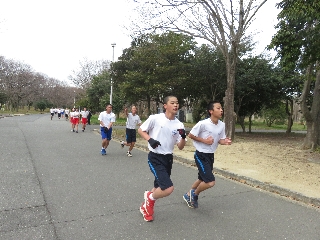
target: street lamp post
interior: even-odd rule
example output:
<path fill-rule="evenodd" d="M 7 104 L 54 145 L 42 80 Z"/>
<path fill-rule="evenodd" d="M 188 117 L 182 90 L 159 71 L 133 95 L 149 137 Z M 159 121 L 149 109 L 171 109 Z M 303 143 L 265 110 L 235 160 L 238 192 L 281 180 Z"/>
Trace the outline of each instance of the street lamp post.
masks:
<path fill-rule="evenodd" d="M 110 97 L 110 104 L 112 104 L 112 100 L 113 90 L 113 84 L 112 75 L 111 78 L 111 82 Z M 113 49 L 112 63 L 113 61 L 114 63 L 114 48 L 116 45 L 116 43 L 112 43 L 111 45 Z"/>
<path fill-rule="evenodd" d="M 74 102 L 74 109 L 75 107 L 75 89 L 74 92 L 74 100 L 73 98 Z"/>

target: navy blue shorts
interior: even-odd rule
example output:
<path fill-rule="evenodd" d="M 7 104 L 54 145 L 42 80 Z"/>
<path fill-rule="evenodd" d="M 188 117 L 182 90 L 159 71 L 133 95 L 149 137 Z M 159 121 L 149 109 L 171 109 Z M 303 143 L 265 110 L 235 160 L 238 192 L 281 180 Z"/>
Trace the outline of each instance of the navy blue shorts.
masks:
<path fill-rule="evenodd" d="M 132 129 L 126 128 L 126 142 L 129 143 L 136 142 L 136 129 Z"/>
<path fill-rule="evenodd" d="M 194 158 L 197 166 L 198 168 L 198 179 L 207 183 L 214 181 L 215 181 L 215 177 L 213 173 L 214 153 L 204 153 L 197 151 L 194 154 Z"/>
<path fill-rule="evenodd" d="M 112 128 L 110 128 L 107 132 L 106 134 L 104 131 L 104 127 L 100 127 L 100 131 L 102 138 L 102 139 L 106 139 L 110 141 L 112 137 Z"/>
<path fill-rule="evenodd" d="M 162 154 L 157 154 L 150 151 L 148 155 L 148 163 L 151 171 L 154 175 L 155 177 L 154 184 L 154 188 L 160 187 L 162 191 L 163 190 L 164 190 L 172 186 L 173 186 L 173 184 L 170 178 L 172 168 L 173 160 L 173 155 L 171 154 L 164 155 Z"/>

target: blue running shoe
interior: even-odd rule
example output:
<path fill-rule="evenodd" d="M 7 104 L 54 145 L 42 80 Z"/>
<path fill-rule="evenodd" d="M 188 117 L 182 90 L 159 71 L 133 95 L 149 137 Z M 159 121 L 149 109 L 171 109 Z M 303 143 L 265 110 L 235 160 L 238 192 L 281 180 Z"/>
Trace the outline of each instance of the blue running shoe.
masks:
<path fill-rule="evenodd" d="M 193 208 L 194 208 L 192 204 L 191 205 L 190 196 L 189 197 L 187 193 L 186 192 L 183 196 L 184 201 L 187 203 L 188 207 Z"/>
<path fill-rule="evenodd" d="M 191 189 L 190 192 L 190 200 L 191 204 L 194 208 L 198 208 L 198 195 L 195 194 L 195 190 L 193 189 Z"/>
<path fill-rule="evenodd" d="M 101 153 L 102 155 L 106 155 L 106 150 L 105 149 L 101 149 Z"/>

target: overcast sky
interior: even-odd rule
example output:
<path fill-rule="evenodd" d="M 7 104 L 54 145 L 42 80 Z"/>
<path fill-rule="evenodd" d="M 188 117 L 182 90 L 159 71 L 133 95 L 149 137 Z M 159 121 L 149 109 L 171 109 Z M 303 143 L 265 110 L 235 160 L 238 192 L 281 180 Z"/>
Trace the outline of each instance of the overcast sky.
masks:
<path fill-rule="evenodd" d="M 131 20 L 130 15 L 133 14 L 133 0 L 45 0 L 0 0 L 0 54 L 6 58 L 12 59 L 23 62 L 30 65 L 35 71 L 43 73 L 62 81 L 68 81 L 68 76 L 72 74 L 72 71 L 79 69 L 79 62 L 86 58 L 89 60 L 102 60 L 100 59 L 112 60 L 113 53 L 111 44 L 116 43 L 114 50 L 115 61 L 121 55 L 123 49 L 130 47 L 131 39 L 127 30 L 122 27 L 125 25 L 129 26 Z M 275 32 L 273 27 L 277 22 L 276 18 L 278 10 L 275 7 L 276 0 L 269 0 L 263 7 L 257 16 L 257 20 L 251 27 L 251 31 L 256 30 L 260 32 L 254 40 L 259 41 L 258 52 L 261 52 L 266 45 L 270 42 L 272 36 Z"/>

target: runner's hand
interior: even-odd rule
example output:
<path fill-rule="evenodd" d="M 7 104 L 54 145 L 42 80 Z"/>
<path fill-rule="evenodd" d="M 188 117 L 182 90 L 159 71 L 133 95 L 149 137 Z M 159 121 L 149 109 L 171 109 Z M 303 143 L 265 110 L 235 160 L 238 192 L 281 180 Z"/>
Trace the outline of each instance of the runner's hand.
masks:
<path fill-rule="evenodd" d="M 151 137 L 148 141 L 151 147 L 154 149 L 160 145 L 161 146 L 160 142 L 156 140 L 155 140 L 152 138 Z"/>
<path fill-rule="evenodd" d="M 186 138 L 186 134 L 185 129 L 177 129 L 177 130 L 183 139 L 185 139 Z"/>

